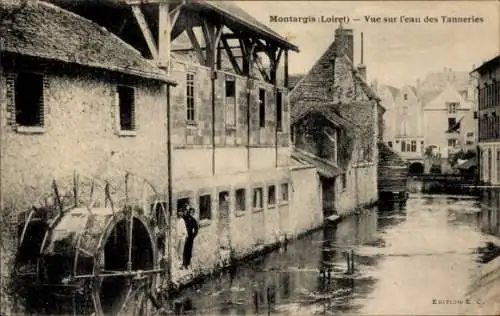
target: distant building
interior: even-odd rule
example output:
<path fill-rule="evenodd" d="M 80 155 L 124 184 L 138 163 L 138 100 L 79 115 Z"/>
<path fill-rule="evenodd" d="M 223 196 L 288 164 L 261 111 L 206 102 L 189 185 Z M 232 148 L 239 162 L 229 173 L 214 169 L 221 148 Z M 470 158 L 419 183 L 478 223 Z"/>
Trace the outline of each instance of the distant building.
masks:
<path fill-rule="evenodd" d="M 450 172 L 450 167 L 448 159 L 454 154 L 468 146 L 473 147 L 473 143 L 467 143 L 468 139 L 473 140 L 475 132 L 473 121 L 473 104 L 462 97 L 455 87 L 448 83 L 443 90 L 436 93 L 427 103 L 423 104 L 424 140 L 425 146 L 437 148 L 441 161 L 441 172 Z M 426 167 L 430 168 L 429 163 Z"/>
<path fill-rule="evenodd" d="M 480 180 L 487 184 L 500 185 L 500 55 L 499 55 L 484 63 L 472 72 L 478 76 L 478 113 L 477 117 L 478 121 L 479 139 L 479 164 Z"/>
<path fill-rule="evenodd" d="M 383 100 L 387 110 L 384 116 L 384 142 L 402 156 L 409 164 L 409 171 L 413 173 L 430 172 L 430 167 L 434 164 L 434 171 L 447 172 L 451 171 L 448 158 L 460 151 L 472 150 L 476 144 L 477 134 L 474 122 L 474 95 L 471 81 L 468 77 L 466 72 L 453 71 L 447 68 L 442 72 L 429 73 L 422 81 L 418 81 L 416 86 L 405 85 L 400 89 L 391 86 L 381 85 L 377 87 L 377 91 Z M 435 153 L 432 162 L 426 158 L 426 151 Z"/>

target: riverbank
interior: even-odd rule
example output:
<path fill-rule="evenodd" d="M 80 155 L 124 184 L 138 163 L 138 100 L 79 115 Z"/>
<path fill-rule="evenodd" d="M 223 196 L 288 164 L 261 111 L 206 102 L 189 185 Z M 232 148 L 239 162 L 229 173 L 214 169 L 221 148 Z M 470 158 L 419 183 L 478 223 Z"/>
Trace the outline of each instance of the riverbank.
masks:
<path fill-rule="evenodd" d="M 381 209 L 343 218 L 337 224 L 329 225 L 288 243 L 285 247 L 242 262 L 228 271 L 185 290 L 172 299 L 172 310 L 181 315 L 258 314 L 287 315 L 308 315 L 325 313 L 354 314 L 433 314 L 462 315 L 457 309 L 462 306 L 433 304 L 433 299 L 463 299 L 471 278 L 483 264 L 479 262 L 481 249 L 490 241 L 496 240 L 489 232 L 496 227 L 495 216 L 488 216 L 487 212 L 478 218 L 477 213 L 482 210 L 474 197 L 461 197 L 411 195 L 405 206 Z M 345 255 L 346 250 L 354 252 L 355 269 L 353 274 L 348 274 Z M 332 272 L 331 278 L 321 278 L 321 271 L 324 266 L 330 267 Z"/>
<path fill-rule="evenodd" d="M 213 278 L 233 269 L 237 266 L 254 259 L 266 255 L 275 251 L 286 251 L 288 244 L 307 237 L 321 230 L 327 225 L 332 225 L 337 224 L 346 218 L 367 213 L 373 211 L 379 201 L 364 204 L 338 215 L 332 215 L 325 219 L 319 224 L 302 232 L 292 235 L 287 235 L 275 242 L 267 245 L 263 245 L 255 248 L 245 256 L 236 257 L 232 256 L 225 265 L 219 265 L 207 273 L 201 273 L 194 275 L 190 270 L 183 270 L 182 274 L 175 277 L 176 282 L 166 289 L 169 297 L 177 295 L 186 289 Z"/>

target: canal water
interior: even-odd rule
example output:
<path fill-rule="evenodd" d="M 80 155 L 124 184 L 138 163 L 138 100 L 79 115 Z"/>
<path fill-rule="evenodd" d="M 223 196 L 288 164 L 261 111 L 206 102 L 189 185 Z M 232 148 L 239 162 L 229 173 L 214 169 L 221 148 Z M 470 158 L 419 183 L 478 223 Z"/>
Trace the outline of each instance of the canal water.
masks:
<path fill-rule="evenodd" d="M 238 266 L 229 271 L 183 291 L 178 297 L 172 299 L 170 310 L 176 315 L 302 315 L 363 314 L 459 314 L 463 306 L 457 302 L 465 299 L 465 292 L 473 274 L 483 264 L 498 255 L 498 242 L 500 235 L 500 194 L 496 192 L 493 197 L 487 194 L 481 198 L 464 196 L 411 194 L 406 206 L 381 207 L 367 211 L 362 214 L 346 218 L 337 224 L 332 224 L 291 243 L 284 247 Z M 354 252 L 354 272 L 348 273 L 346 252 Z"/>

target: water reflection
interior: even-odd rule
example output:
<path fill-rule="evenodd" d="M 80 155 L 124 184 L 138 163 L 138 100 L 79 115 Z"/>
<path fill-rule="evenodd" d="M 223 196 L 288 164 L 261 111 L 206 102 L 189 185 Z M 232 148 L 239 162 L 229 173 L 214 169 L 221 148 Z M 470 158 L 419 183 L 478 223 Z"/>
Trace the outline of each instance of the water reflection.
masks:
<path fill-rule="evenodd" d="M 499 209 L 491 206 L 491 199 L 484 202 L 478 197 L 425 196 L 416 194 L 411 196 L 405 205 L 381 206 L 357 216 L 348 217 L 339 223 L 326 225 L 323 229 L 291 243 L 287 247 L 253 260 L 202 284 L 196 289 L 187 289 L 177 299 L 179 305 L 175 309 L 178 314 L 198 315 L 207 314 L 236 315 L 249 314 L 308 315 L 339 313 L 376 313 L 383 314 L 406 313 L 455 313 L 451 310 L 438 310 L 436 306 L 429 305 L 432 297 L 459 296 L 465 289 L 475 261 L 484 262 L 493 256 L 497 249 L 484 243 L 485 234 L 498 235 Z M 354 271 L 348 271 L 347 253 L 354 253 Z M 493 199 L 496 195 L 486 195 Z"/>

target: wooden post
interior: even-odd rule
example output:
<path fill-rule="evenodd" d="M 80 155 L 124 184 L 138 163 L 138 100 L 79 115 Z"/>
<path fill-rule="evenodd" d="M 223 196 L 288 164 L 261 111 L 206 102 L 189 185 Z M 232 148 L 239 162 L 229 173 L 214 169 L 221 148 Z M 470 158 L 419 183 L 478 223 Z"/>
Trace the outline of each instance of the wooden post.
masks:
<path fill-rule="evenodd" d="M 153 58 L 153 59 L 158 60 L 158 51 L 154 40 L 146 20 L 139 5 L 132 5 L 132 11 L 135 17 L 137 22 L 139 25 L 143 36 L 147 44 L 150 51 L 150 53 Z"/>
<path fill-rule="evenodd" d="M 158 4 L 158 61 L 158 66 L 163 68 L 167 68 L 167 71 L 169 71 L 170 58 L 171 46 L 171 20 L 169 12 L 169 2 L 163 2 Z"/>
<path fill-rule="evenodd" d="M 288 69 L 288 52 L 287 48 L 284 52 L 284 85 L 288 90 L 288 83 L 289 78 Z"/>

